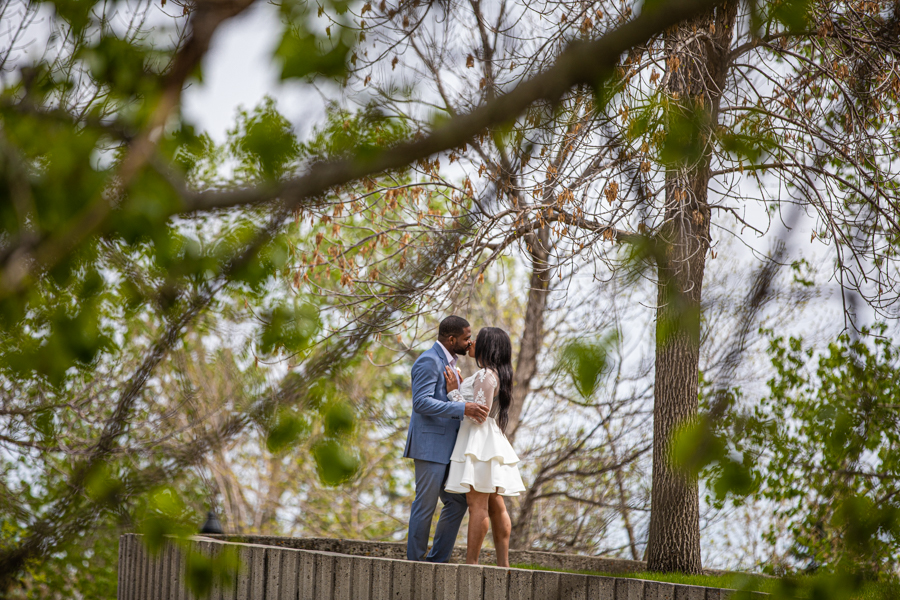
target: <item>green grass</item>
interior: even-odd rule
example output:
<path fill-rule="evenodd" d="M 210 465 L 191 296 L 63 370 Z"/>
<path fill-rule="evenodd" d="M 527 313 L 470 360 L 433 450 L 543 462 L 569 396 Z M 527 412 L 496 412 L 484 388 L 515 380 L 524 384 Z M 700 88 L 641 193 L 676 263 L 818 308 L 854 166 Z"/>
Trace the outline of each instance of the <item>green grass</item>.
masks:
<path fill-rule="evenodd" d="M 610 577 L 630 578 L 678 584 L 741 590 L 750 590 L 768 593 L 776 593 L 781 586 L 781 580 L 777 578 L 756 576 L 748 574 L 704 575 L 689 575 L 674 573 L 639 572 L 635 573 L 614 573 L 577 570 L 555 569 L 529 564 L 513 564 L 512 567 L 535 570 L 554 571 Z M 900 583 L 894 582 L 871 582 L 864 585 L 863 589 L 852 596 L 852 600 L 900 600 Z M 794 579 L 802 583 L 813 583 L 813 576 L 802 575 Z"/>
<path fill-rule="evenodd" d="M 614 573 L 579 570 L 552 569 L 536 565 L 518 565 L 511 565 L 517 568 L 536 570 L 556 571 L 609 577 L 630 578 L 671 583 L 719 588 L 738 589 L 751 583 L 756 584 L 755 590 L 769 592 L 774 590 L 777 579 L 750 576 L 741 574 L 714 576 L 710 575 L 689 575 L 674 573 L 639 572 L 625 573 Z"/>

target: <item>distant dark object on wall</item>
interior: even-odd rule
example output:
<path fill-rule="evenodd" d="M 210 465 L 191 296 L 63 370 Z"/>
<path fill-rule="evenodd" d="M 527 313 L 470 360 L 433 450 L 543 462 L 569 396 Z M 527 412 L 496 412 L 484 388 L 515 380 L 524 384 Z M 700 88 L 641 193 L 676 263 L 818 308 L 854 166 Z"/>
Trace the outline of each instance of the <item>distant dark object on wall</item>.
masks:
<path fill-rule="evenodd" d="M 223 534 L 224 532 L 222 525 L 214 511 L 210 510 L 208 513 L 207 519 L 200 530 L 200 534 Z"/>

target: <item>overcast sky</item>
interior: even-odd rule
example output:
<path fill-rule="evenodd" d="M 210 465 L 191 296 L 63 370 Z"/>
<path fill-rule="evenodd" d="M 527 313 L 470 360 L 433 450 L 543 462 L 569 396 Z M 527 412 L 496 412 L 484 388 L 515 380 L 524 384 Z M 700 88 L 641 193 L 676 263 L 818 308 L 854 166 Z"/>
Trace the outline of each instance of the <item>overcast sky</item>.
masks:
<path fill-rule="evenodd" d="M 302 135 L 308 126 L 324 116 L 324 106 L 318 94 L 311 87 L 296 83 L 284 84 L 280 82 L 272 54 L 278 42 L 279 23 L 276 7 L 266 3 L 257 3 L 244 14 L 225 23 L 214 37 L 210 51 L 203 62 L 203 84 L 194 83 L 184 94 L 184 115 L 202 130 L 207 131 L 217 143 L 224 141 L 227 129 L 233 125 L 238 107 L 252 109 L 268 94 L 276 99 L 280 112 L 293 122 Z"/>
<path fill-rule="evenodd" d="M 212 47 L 203 62 L 203 83 L 193 83 L 184 95 L 183 111 L 187 119 L 220 143 L 224 141 L 227 129 L 233 125 L 238 107 L 252 109 L 267 95 L 274 97 L 281 113 L 291 120 L 300 136 L 305 136 L 311 125 L 322 120 L 324 111 L 322 99 L 310 86 L 296 83 L 281 84 L 272 56 L 280 31 L 277 8 L 267 3 L 256 3 L 244 15 L 226 22 L 213 39 Z M 805 319 L 776 322 L 778 327 L 794 332 L 812 333 L 826 321 L 832 324 L 829 332 L 840 330 L 843 326 L 839 300 L 832 283 L 824 292 L 829 302 L 819 302 L 804 313 Z M 712 261 L 707 268 L 709 278 L 723 279 L 729 276 L 728 269 L 736 255 L 749 254 L 736 244 L 724 244 L 719 250 L 723 260 Z M 653 294 L 648 294 L 648 303 L 636 318 L 642 321 L 625 333 L 649 344 L 652 340 L 649 331 L 653 317 Z M 809 241 L 808 229 L 792 237 L 797 249 L 791 258 L 817 256 L 816 246 Z M 704 556 L 707 566 L 727 566 L 728 556 Z M 733 268 L 744 275 L 760 263 L 747 259 Z M 708 538 L 724 537 L 726 525 L 722 523 L 703 534 Z M 770 244 L 768 239 L 756 243 L 749 235 L 745 240 L 766 252 Z M 587 277 L 576 278 L 575 285 L 596 286 L 596 282 Z M 705 546 L 704 551 L 721 551 L 721 545 Z M 798 315 L 781 309 L 780 314 Z M 746 531 L 746 535 L 753 536 L 758 532 Z"/>

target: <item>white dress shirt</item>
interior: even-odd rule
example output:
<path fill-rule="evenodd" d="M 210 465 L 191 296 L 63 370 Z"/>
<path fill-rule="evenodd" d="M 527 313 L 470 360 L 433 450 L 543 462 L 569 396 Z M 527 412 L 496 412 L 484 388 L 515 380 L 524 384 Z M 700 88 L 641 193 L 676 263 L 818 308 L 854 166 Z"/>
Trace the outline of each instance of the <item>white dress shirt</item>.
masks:
<path fill-rule="evenodd" d="M 462 382 L 458 371 L 456 365 L 457 359 L 456 355 L 452 354 L 441 342 L 438 342 L 440 346 L 444 352 L 446 357 L 456 376 L 458 384 Z"/>

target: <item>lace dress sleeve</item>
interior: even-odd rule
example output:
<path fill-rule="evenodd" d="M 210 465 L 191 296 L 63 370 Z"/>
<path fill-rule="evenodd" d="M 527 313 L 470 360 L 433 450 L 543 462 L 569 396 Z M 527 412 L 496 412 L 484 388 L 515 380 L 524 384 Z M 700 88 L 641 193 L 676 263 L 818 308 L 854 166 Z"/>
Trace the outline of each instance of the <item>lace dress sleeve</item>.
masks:
<path fill-rule="evenodd" d="M 484 405 L 490 410 L 492 406 L 493 399 L 498 386 L 497 376 L 491 371 L 487 369 L 483 369 L 476 374 L 474 384 L 474 402 Z"/>
<path fill-rule="evenodd" d="M 451 401 L 458 402 L 465 402 L 465 399 L 459 389 L 455 389 L 448 393 L 448 397 Z"/>

